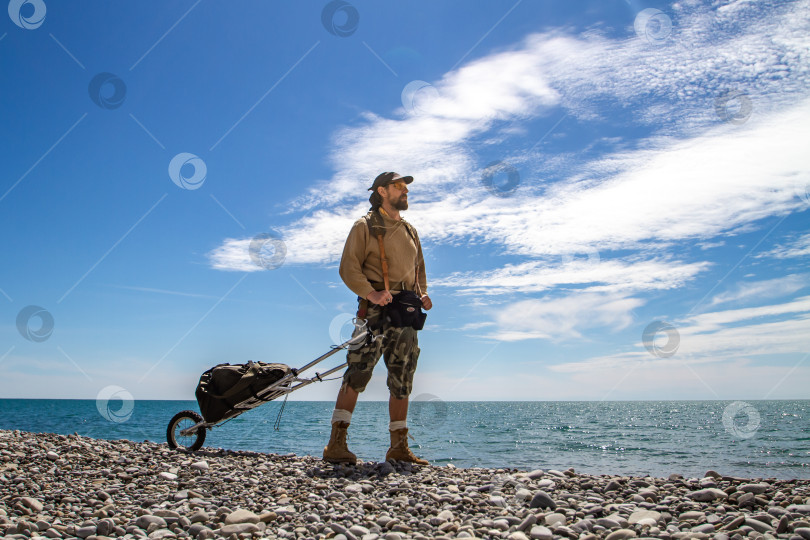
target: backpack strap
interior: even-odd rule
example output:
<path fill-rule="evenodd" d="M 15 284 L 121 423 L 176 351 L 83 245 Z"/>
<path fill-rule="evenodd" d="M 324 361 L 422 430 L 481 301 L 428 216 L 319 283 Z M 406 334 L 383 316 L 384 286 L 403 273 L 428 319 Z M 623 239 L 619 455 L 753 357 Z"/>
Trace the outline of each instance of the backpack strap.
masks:
<path fill-rule="evenodd" d="M 385 234 L 385 227 L 381 215 L 372 208 L 364 217 L 370 234 L 372 237 L 376 236 L 380 244 L 381 254 L 383 262 L 383 272 L 386 283 L 385 282 L 386 289 L 388 288 L 387 277 L 387 261 L 384 257 L 384 248 L 382 238 Z M 357 319 L 366 319 L 369 303 L 367 299 L 359 297 L 359 305 L 357 315 Z"/>
<path fill-rule="evenodd" d="M 386 257 L 383 239 L 383 234 L 378 234 L 377 237 L 379 245 L 381 260 L 383 279 L 386 291 L 390 291 L 388 268 L 387 257 Z"/>
<path fill-rule="evenodd" d="M 374 209 L 369 211 L 364 218 L 366 221 L 371 236 L 376 237 L 380 235 L 384 236 L 386 233 L 386 227 L 378 209 Z"/>
<path fill-rule="evenodd" d="M 409 233 L 417 248 L 417 256 L 415 262 L 414 284 L 417 293 L 420 299 L 422 295 L 421 288 L 419 282 L 419 262 L 418 253 L 421 249 L 420 241 L 416 232 L 415 228 L 407 221 L 403 221 L 403 225 L 405 226 L 408 233 Z"/>
<path fill-rule="evenodd" d="M 389 290 L 388 265 L 383 240 L 387 230 L 378 208 L 369 211 L 365 217 L 370 235 L 378 239 L 381 259 L 383 279 L 384 280 L 385 290 Z M 405 220 L 401 220 L 403 225 L 419 250 L 419 240 L 415 228 Z M 419 263 L 418 256 L 415 265 L 415 273 L 414 277 L 416 290 L 421 298 L 421 288 L 419 284 Z"/>
<path fill-rule="evenodd" d="M 389 290 L 390 285 L 389 282 L 387 256 L 386 258 L 383 238 L 386 233 L 386 227 L 378 209 L 373 209 L 369 211 L 365 217 L 370 235 L 377 238 L 379 245 L 382 268 L 383 280 L 384 280 L 385 290 Z"/>

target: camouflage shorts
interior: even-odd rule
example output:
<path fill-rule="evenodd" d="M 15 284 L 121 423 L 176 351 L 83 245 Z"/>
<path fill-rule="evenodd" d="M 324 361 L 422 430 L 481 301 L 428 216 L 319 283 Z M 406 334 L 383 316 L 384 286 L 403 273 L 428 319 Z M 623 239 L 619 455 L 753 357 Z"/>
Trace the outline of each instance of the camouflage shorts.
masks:
<path fill-rule="evenodd" d="M 417 331 L 410 327 L 400 328 L 392 327 L 386 320 L 374 334 L 381 333 L 382 337 L 355 350 L 349 350 L 347 357 L 348 366 L 343 377 L 344 383 L 359 393 L 364 391 L 371 378 L 373 369 L 382 355 L 388 371 L 387 384 L 392 396 L 398 399 L 403 399 L 409 396 L 412 390 L 413 379 L 420 350 L 418 346 Z M 379 324 L 383 308 L 369 302 L 367 317 L 369 327 L 374 327 Z"/>

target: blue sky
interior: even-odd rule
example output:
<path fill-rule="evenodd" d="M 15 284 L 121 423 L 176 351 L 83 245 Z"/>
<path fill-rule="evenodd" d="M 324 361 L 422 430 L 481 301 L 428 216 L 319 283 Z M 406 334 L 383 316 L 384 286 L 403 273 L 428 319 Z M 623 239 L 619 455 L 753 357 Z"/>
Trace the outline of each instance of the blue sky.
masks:
<path fill-rule="evenodd" d="M 85 1 L 80 8 L 51 0 L 12 0 L 0 23 L 0 232 L 3 246 L 0 285 L 0 396 L 94 398 L 116 385 L 137 399 L 190 399 L 200 373 L 216 363 L 260 360 L 302 365 L 347 336 L 356 298 L 340 281 L 336 268 L 349 227 L 367 208 L 367 187 L 380 171 L 414 175 L 406 218 L 416 226 L 424 244 L 432 309 L 420 338 L 421 354 L 413 395 L 446 400 L 556 400 L 808 398 L 810 338 L 810 157 L 810 2 L 550 2 L 215 2 L 186 0 L 150 4 Z M 329 381 L 293 395 L 299 399 L 334 399 L 338 383 Z M 381 365 L 363 399 L 385 399 L 384 369 Z M 250 242 L 266 248 L 251 259 Z"/>

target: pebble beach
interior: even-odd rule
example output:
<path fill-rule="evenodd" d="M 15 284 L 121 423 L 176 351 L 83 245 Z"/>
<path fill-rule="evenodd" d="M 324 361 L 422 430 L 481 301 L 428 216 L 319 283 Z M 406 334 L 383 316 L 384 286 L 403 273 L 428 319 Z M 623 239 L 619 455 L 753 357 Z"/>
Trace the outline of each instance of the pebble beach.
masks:
<path fill-rule="evenodd" d="M 206 448 L 192 454 L 170 449 L 163 443 L 100 440 L 81 436 L 0 431 L 0 534 L 5 538 L 158 539 L 162 538 L 295 539 L 378 540 L 465 538 L 617 540 L 637 538 L 740 540 L 744 538 L 810 540 L 810 480 L 743 479 L 708 470 L 703 478 L 684 478 L 675 471 L 667 478 L 583 474 L 573 470 L 529 470 L 414 466 L 402 463 L 372 462 L 334 466 L 312 456 L 280 455 Z"/>

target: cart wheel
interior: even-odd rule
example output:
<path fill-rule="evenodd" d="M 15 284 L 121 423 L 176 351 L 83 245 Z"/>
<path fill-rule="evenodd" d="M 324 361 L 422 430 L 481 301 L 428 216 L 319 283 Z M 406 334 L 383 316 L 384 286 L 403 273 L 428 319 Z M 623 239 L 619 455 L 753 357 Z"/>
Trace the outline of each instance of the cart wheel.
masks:
<path fill-rule="evenodd" d="M 167 430 L 167 441 L 170 448 L 175 449 L 179 448 L 188 451 L 196 451 L 202 447 L 206 436 L 206 429 L 203 427 L 198 428 L 195 433 L 188 435 L 181 435 L 181 431 L 189 428 L 204 420 L 196 411 L 187 410 L 178 413 L 173 417 L 169 423 Z"/>

